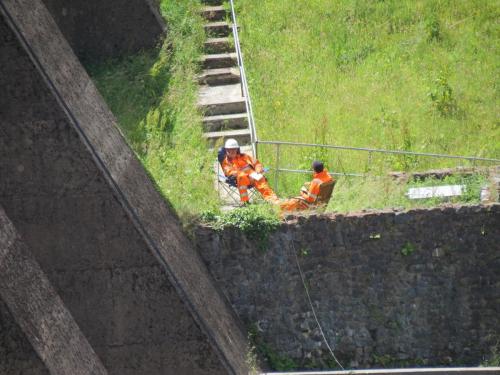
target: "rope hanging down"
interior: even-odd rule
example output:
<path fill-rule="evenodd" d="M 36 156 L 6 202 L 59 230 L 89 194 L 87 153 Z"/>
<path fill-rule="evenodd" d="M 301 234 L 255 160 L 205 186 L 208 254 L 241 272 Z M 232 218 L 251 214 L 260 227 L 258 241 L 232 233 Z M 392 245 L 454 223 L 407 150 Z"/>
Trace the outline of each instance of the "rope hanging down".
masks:
<path fill-rule="evenodd" d="M 333 350 L 329 344 L 319 321 L 317 317 L 316 312 L 311 299 L 306 283 L 304 275 L 302 271 L 294 244 L 293 238 L 291 241 L 291 249 L 294 255 L 295 260 L 299 273 L 308 301 L 310 307 L 317 325 L 320 331 L 322 337 L 331 355 L 335 362 L 339 365 L 342 370 L 345 370 L 341 363 L 338 360 L 335 355 Z M 288 222 L 285 218 L 285 221 L 288 225 Z"/>

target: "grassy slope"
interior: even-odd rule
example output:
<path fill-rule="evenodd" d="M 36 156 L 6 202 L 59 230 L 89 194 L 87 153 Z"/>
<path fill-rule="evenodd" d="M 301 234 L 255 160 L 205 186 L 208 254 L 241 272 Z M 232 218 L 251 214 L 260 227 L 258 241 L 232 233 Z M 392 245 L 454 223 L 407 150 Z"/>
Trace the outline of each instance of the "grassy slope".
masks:
<path fill-rule="evenodd" d="M 498 68 L 498 3 L 477 1 L 458 2 L 452 7 L 445 1 L 381 1 L 375 2 L 319 0 L 293 3 L 289 0 L 253 2 L 238 0 L 244 45 L 260 138 L 470 154 L 499 157 L 498 96 L 497 82 Z M 162 0 L 162 11 L 169 25 L 168 39 L 158 50 L 92 67 L 91 75 L 116 116 L 129 142 L 166 197 L 181 217 L 187 218 L 206 210 L 217 211 L 217 199 L 211 183 L 211 164 L 213 159 L 201 138 L 201 119 L 195 108 L 197 86 L 194 80 L 204 37 L 201 20 L 197 13 L 200 5 L 196 0 L 183 1 Z M 431 165 L 419 165 L 414 157 L 373 157 L 369 165 L 367 155 L 351 152 L 321 152 L 309 149 L 285 150 L 280 157 L 287 167 L 306 169 L 314 158 L 325 159 L 334 171 L 372 172 L 378 175 L 389 169 L 423 169 Z M 404 188 L 387 179 L 340 179 L 330 209 L 345 211 L 366 208 L 422 205 L 406 201 L 402 195 Z M 295 195 L 305 175 L 280 177 L 280 194 Z M 274 166 L 274 151 L 269 147 L 261 147 L 261 157 L 268 166 Z M 451 101 L 440 96 L 447 84 L 453 89 Z M 429 96 L 430 92 L 438 97 L 433 101 Z"/>
<path fill-rule="evenodd" d="M 242 30 L 242 39 L 260 139 L 284 140 L 430 152 L 496 157 L 500 158 L 500 137 L 498 96 L 500 2 L 479 0 L 459 1 L 388 0 L 384 1 L 331 0 L 294 1 L 290 0 L 267 1 L 238 0 L 238 5 Z M 323 158 L 335 171 L 372 172 L 379 174 L 387 170 L 411 170 L 456 165 L 456 161 L 379 156 L 373 155 L 369 164 L 366 154 L 351 152 L 319 152 L 315 150 L 285 148 L 280 156 L 287 168 L 307 168 L 313 158 Z M 297 191 L 301 177 L 280 179 L 281 192 L 291 194 Z M 261 156 L 269 165 L 274 165 L 274 150 L 269 146 L 261 146 Z M 382 187 L 358 186 L 357 190 L 383 191 Z M 352 209 L 362 207 L 363 203 L 353 201 Z M 384 182 L 385 190 L 398 190 Z M 375 207 L 391 203 L 376 202 Z M 370 199 L 363 204 L 370 206 Z M 360 182 L 350 181 L 357 186 Z"/>
<path fill-rule="evenodd" d="M 163 46 L 157 50 L 91 67 L 90 72 L 101 93 L 115 115 L 130 144 L 154 179 L 158 187 L 180 216 L 185 219 L 205 209 L 216 209 L 217 199 L 212 183 L 211 167 L 214 157 L 208 153 L 206 145 L 202 138 L 201 118 L 196 109 L 197 84 L 194 78 L 198 68 L 197 63 L 205 37 L 201 19 L 198 14 L 200 3 L 194 0 L 180 2 L 173 0 L 162 0 L 161 8 L 169 26 L 169 32 Z"/>

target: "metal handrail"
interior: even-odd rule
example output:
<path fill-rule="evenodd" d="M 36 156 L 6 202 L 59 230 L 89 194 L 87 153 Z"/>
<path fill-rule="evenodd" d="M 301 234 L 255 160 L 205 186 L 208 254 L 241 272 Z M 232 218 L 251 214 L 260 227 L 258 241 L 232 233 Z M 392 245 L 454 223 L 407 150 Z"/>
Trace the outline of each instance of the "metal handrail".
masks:
<path fill-rule="evenodd" d="M 423 153 L 408 151 L 379 149 L 362 147 L 341 146 L 320 144 L 304 143 L 281 141 L 256 141 L 260 144 L 267 144 L 276 146 L 276 163 L 273 169 L 274 173 L 274 187 L 277 192 L 280 172 L 295 173 L 312 173 L 310 171 L 295 169 L 280 168 L 280 150 L 281 146 L 308 147 L 314 147 L 344 150 L 367 152 L 369 153 L 369 160 L 371 160 L 372 153 L 394 154 L 443 158 L 466 160 L 472 161 L 495 162 L 500 164 L 500 159 L 453 155 L 430 153 Z M 363 177 L 367 176 L 366 173 L 347 173 L 329 173 L 341 176 L 358 177 Z"/>
<path fill-rule="evenodd" d="M 330 145 L 318 144 L 304 143 L 281 141 L 256 141 L 260 144 L 283 145 L 305 147 L 315 147 L 348 150 L 361 151 L 373 153 L 379 153 L 398 154 L 442 158 L 461 159 L 466 160 L 479 161 L 496 162 L 500 163 L 500 159 L 490 158 L 486 158 L 467 156 L 452 155 L 431 153 L 423 153 L 408 151 L 379 149 L 359 147 L 344 146 Z"/>
<path fill-rule="evenodd" d="M 232 17 L 232 24 L 233 36 L 237 55 L 238 65 L 240 72 L 241 83 L 242 91 L 242 95 L 245 99 L 245 103 L 247 115 L 251 138 L 252 149 L 254 157 L 257 158 L 257 145 L 258 141 L 254 118 L 251 100 L 247 82 L 243 59 L 243 55 L 242 55 L 239 37 L 238 30 L 236 14 L 233 0 L 230 0 L 231 11 Z"/>

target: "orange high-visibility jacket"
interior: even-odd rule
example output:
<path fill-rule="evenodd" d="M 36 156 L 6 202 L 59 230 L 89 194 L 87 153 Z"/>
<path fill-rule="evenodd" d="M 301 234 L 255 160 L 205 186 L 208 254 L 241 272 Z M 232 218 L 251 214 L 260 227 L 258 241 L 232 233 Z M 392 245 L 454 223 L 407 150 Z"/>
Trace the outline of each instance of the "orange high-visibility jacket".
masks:
<path fill-rule="evenodd" d="M 328 172 L 325 168 L 323 171 L 318 173 L 314 173 L 313 178 L 310 184 L 308 189 L 301 189 L 301 196 L 309 203 L 315 203 L 319 194 L 320 190 L 320 185 L 326 182 L 332 181 L 333 179 L 328 173 Z"/>
<path fill-rule="evenodd" d="M 226 176 L 231 176 L 229 175 L 237 176 L 239 172 L 246 171 L 250 172 L 254 171 L 258 173 L 262 173 L 263 169 L 262 164 L 257 160 L 246 154 L 242 153 L 237 155 L 230 161 L 227 156 L 223 159 L 222 166 L 223 170 Z"/>

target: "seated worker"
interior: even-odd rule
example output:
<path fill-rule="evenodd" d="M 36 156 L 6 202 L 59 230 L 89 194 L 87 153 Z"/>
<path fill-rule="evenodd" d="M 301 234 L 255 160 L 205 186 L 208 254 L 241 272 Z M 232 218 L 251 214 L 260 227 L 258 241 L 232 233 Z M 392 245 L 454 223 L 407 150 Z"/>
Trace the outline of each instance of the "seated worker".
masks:
<path fill-rule="evenodd" d="M 311 182 L 306 182 L 300 191 L 301 196 L 282 201 L 280 204 L 281 211 L 292 211 L 305 210 L 314 207 L 318 203 L 317 201 L 321 185 L 326 182 L 335 181 L 328 173 L 328 172 L 324 167 L 323 163 L 319 161 L 314 161 L 312 164 L 312 169 L 314 170 L 313 179 Z"/>
<path fill-rule="evenodd" d="M 249 201 L 248 188 L 251 184 L 257 189 L 265 200 L 274 203 L 278 202 L 278 199 L 276 195 L 270 187 L 266 179 L 263 175 L 263 167 L 259 161 L 246 154 L 240 152 L 240 149 L 238 143 L 235 139 L 228 139 L 225 143 L 225 150 L 226 154 L 221 163 L 224 173 L 227 177 L 231 177 L 235 178 L 240 197 L 241 202 L 244 203 Z"/>

